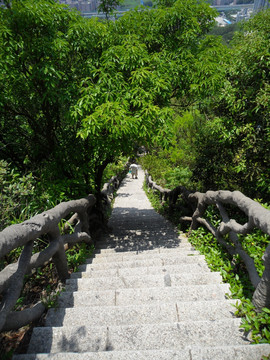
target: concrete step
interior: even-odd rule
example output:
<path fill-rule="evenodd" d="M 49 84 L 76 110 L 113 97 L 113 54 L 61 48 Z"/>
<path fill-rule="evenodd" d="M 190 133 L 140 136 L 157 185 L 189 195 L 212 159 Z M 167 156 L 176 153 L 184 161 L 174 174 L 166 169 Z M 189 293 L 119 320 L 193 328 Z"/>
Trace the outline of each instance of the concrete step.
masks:
<path fill-rule="evenodd" d="M 259 345 L 222 346 L 210 347 L 200 347 L 184 348 L 180 350 L 149 350 L 117 351 L 74 353 L 64 352 L 66 353 L 50 354 L 39 354 L 35 355 L 31 354 L 23 355 L 17 355 L 13 356 L 13 360 L 91 360 L 261 360 L 263 355 L 267 357 L 270 352 L 270 344 L 261 344 Z"/>
<path fill-rule="evenodd" d="M 166 248 L 170 249 L 177 248 L 188 250 L 195 250 L 189 243 L 180 243 L 177 241 L 172 239 L 169 241 L 160 240 L 160 241 L 155 238 L 150 240 L 151 239 L 142 239 L 138 241 L 136 238 L 132 239 L 129 238 L 125 240 L 121 238 L 117 240 L 115 239 L 111 241 L 106 242 L 102 241 L 103 242 L 98 242 L 95 246 L 96 249 L 109 250 L 113 250 L 117 252 L 122 251 L 136 251 L 140 252 L 141 251 L 154 249 L 167 247 Z"/>
<path fill-rule="evenodd" d="M 128 256 L 132 257 L 133 256 L 143 255 L 160 254 L 165 255 L 173 253 L 177 253 L 185 255 L 192 254 L 196 255 L 194 254 L 200 255 L 199 251 L 193 250 L 184 249 L 180 247 L 170 248 L 166 248 L 162 247 L 164 248 L 157 248 L 150 250 L 147 248 L 143 249 L 145 250 L 137 251 L 125 251 L 121 249 L 120 248 L 118 252 L 117 249 L 98 249 L 94 251 L 93 257 L 107 257 L 116 256 L 114 257 Z M 191 245 L 188 242 L 189 246 Z"/>
<path fill-rule="evenodd" d="M 59 296 L 58 303 L 60 307 L 86 306 L 124 306 L 128 304 L 138 305 L 143 304 L 151 304 L 161 302 L 189 301 L 226 300 L 226 293 L 230 293 L 228 284 L 219 284 L 217 285 L 195 285 L 174 287 L 154 288 L 121 289 L 113 290 L 98 290 L 69 292 L 69 291 L 64 292 Z"/>
<path fill-rule="evenodd" d="M 80 266 L 78 272 L 71 274 L 71 278 L 101 277 L 105 277 L 128 276 L 134 276 L 138 275 L 138 272 L 141 276 L 148 275 L 163 274 L 166 272 L 177 274 L 186 273 L 201 273 L 205 272 L 209 273 L 210 270 L 205 263 L 186 264 L 155 266 L 146 266 L 150 264 L 147 262 L 144 263 L 145 266 L 135 267 L 124 267 L 110 268 L 107 263 L 105 268 L 102 264 L 94 266 L 92 264 L 84 265 Z"/>
<path fill-rule="evenodd" d="M 96 259 L 91 258 L 86 260 L 86 265 L 90 265 L 91 268 L 97 270 L 104 270 L 116 268 L 135 268 L 157 266 L 177 265 L 184 264 L 199 264 L 203 266 L 206 265 L 205 259 L 203 255 L 185 256 L 180 256 L 174 255 L 176 256 L 168 256 L 170 257 L 161 256 L 145 258 L 139 258 L 138 260 L 134 259 L 135 260 L 126 259 L 125 261 L 118 259 L 120 261 L 112 261 L 116 259 L 110 259 L 110 257 Z M 81 271 L 82 267 L 79 267 L 80 272 Z"/>
<path fill-rule="evenodd" d="M 123 243 L 127 244 L 131 241 L 137 241 L 138 243 L 142 242 L 146 244 L 152 242 L 156 244 L 162 243 L 164 247 L 170 247 L 170 244 L 177 246 L 180 244 L 184 244 L 188 242 L 188 238 L 183 236 L 179 236 L 175 233 L 171 234 L 166 234 L 168 233 L 162 232 L 162 234 L 161 239 L 157 239 L 157 233 L 155 232 L 141 234 L 140 230 L 126 230 L 121 237 L 120 233 L 117 237 L 115 233 L 110 233 L 105 237 L 100 240 L 99 243 L 106 243 L 108 244 L 112 242 L 115 243 L 118 241 L 122 241 Z M 159 231 L 158 235 L 161 234 Z M 135 237 L 138 236 L 138 239 Z"/>
<path fill-rule="evenodd" d="M 131 254 L 126 252 L 122 254 L 118 254 L 109 256 L 97 256 L 89 258 L 86 261 L 87 264 L 108 263 L 126 262 L 130 262 L 142 260 L 148 260 L 152 259 L 157 260 L 162 260 L 163 262 L 167 262 L 171 259 L 179 259 L 179 263 L 192 263 L 196 261 L 205 261 L 205 256 L 196 254 L 192 251 L 187 251 L 183 252 L 174 250 L 167 253 L 155 253 L 150 252 L 146 253 Z"/>
<path fill-rule="evenodd" d="M 142 219 L 150 219 L 152 218 L 157 219 L 161 219 L 164 221 L 168 221 L 158 213 L 152 208 L 143 210 L 144 209 L 139 209 L 134 211 L 134 208 L 129 209 L 127 205 L 126 208 L 125 214 L 120 213 L 123 216 L 119 217 L 119 209 L 116 208 L 118 207 L 114 207 L 110 220 L 119 221 L 121 221 L 121 218 L 124 218 L 131 210 L 132 212 L 132 218 L 130 219 L 138 217 Z"/>
<path fill-rule="evenodd" d="M 213 321 L 228 318 L 232 318 L 234 315 L 236 300 L 221 300 L 219 301 L 205 301 L 189 302 L 185 301 L 181 302 L 162 303 L 133 305 L 129 306 L 108 306 L 104 308 L 99 306 L 85 307 L 49 309 L 46 318 L 46 326 L 50 327 L 83 325 L 100 326 L 100 324 L 108 326 L 120 326 L 132 324 L 154 324 L 168 322 L 196 321 L 205 320 Z"/>
<path fill-rule="evenodd" d="M 146 218 L 146 217 L 143 218 L 139 216 L 130 219 L 124 220 L 115 219 L 115 218 L 108 222 L 108 226 L 112 228 L 114 230 L 122 229 L 133 230 L 138 228 L 140 229 L 144 229 L 148 231 L 157 231 L 159 230 L 175 232 L 177 235 L 178 233 L 177 229 L 170 224 L 170 223 L 165 221 L 164 218 L 152 217 L 150 216 Z"/>
<path fill-rule="evenodd" d="M 127 208 L 126 214 L 124 216 L 122 215 L 119 216 L 119 213 L 115 207 L 112 212 L 112 214 L 109 220 L 109 223 L 116 224 L 125 222 L 126 223 L 132 224 L 135 222 L 139 222 L 140 220 L 144 222 L 155 223 L 168 224 L 169 227 L 174 228 L 175 228 L 172 224 L 161 215 L 156 212 L 152 209 L 143 211 L 142 209 L 138 210 L 131 209 L 132 213 L 132 216 L 128 216 L 130 215 L 130 209 Z"/>
<path fill-rule="evenodd" d="M 126 222 L 119 223 L 118 225 L 114 223 L 111 227 L 108 223 L 110 234 L 122 234 L 139 231 L 140 233 L 137 235 L 142 235 L 142 234 L 146 235 L 151 234 L 155 235 L 164 234 L 174 237 L 178 237 L 178 231 L 173 228 L 168 227 L 168 225 L 164 224 L 160 224 L 159 220 L 150 224 L 150 219 L 149 222 L 144 222 L 140 221 L 127 224 Z"/>
<path fill-rule="evenodd" d="M 114 236 L 117 236 L 117 238 L 122 238 L 122 240 L 128 240 L 128 237 L 130 237 L 134 240 L 135 237 L 138 236 L 138 241 L 149 240 L 154 240 L 158 237 L 162 237 L 159 241 L 163 240 L 165 244 L 167 238 L 171 242 L 180 243 L 187 242 L 188 238 L 182 236 L 178 236 L 178 234 L 173 231 L 168 232 L 164 231 L 153 231 L 147 232 L 145 231 L 143 232 L 139 229 L 130 230 L 126 229 L 122 229 L 120 233 L 120 231 L 113 231 L 101 240 L 99 240 L 105 242 L 116 241 Z"/>
<path fill-rule="evenodd" d="M 136 213 L 137 214 L 141 215 L 139 216 L 144 218 L 147 217 L 151 217 L 153 216 L 157 218 L 163 216 L 153 210 L 153 209 L 150 203 L 148 207 L 143 209 L 140 208 L 134 209 L 134 207 L 129 207 L 129 205 L 127 202 L 125 208 L 125 212 L 123 215 L 122 208 L 115 206 L 112 212 L 112 218 L 115 216 L 118 220 L 119 216 L 119 212 L 121 213 L 122 217 L 125 217 L 128 212 L 132 211 L 132 216 L 133 214 L 135 218 Z"/>
<path fill-rule="evenodd" d="M 166 271 L 163 275 L 143 275 L 139 274 L 135 276 L 103 277 L 99 278 L 92 278 L 70 279 L 66 281 L 66 291 L 91 290 L 97 290 L 101 289 L 106 290 L 124 288 L 131 288 L 160 287 L 161 289 L 164 287 L 170 286 L 174 287 L 186 285 L 215 284 L 222 283 L 222 278 L 220 273 L 214 272 L 190 273 L 171 274 Z"/>
<path fill-rule="evenodd" d="M 178 237 L 177 231 L 173 230 L 175 229 L 170 229 L 166 226 L 162 227 L 157 224 L 155 227 L 147 225 L 148 224 L 142 225 L 138 224 L 137 226 L 131 227 L 123 226 L 110 228 L 109 238 L 115 236 L 121 237 L 130 236 L 138 236 L 139 238 L 148 237 L 153 237 L 162 238 L 169 237 L 167 238 L 177 239 Z"/>
<path fill-rule="evenodd" d="M 188 242 L 184 242 L 186 243 L 180 243 L 174 244 L 176 245 L 172 247 L 166 246 L 148 247 L 148 243 L 147 246 L 143 247 L 142 246 L 137 250 L 132 250 L 137 253 L 141 252 L 150 251 L 156 250 L 155 251 L 165 252 L 165 250 L 171 251 L 173 249 L 181 251 L 190 251 L 189 248 L 193 246 Z M 100 243 L 97 243 L 96 249 L 96 253 L 117 253 L 128 252 L 132 252 L 131 250 L 127 249 L 126 251 L 124 247 L 118 247 L 114 248 L 106 246 L 108 245 L 108 244 L 104 242 Z M 195 252 L 199 252 L 194 249 L 191 250 Z M 99 246 L 100 244 L 102 245 L 103 244 L 105 246 Z M 180 246 L 182 245 L 189 245 L 187 246 Z"/>
<path fill-rule="evenodd" d="M 123 234 L 133 232 L 137 234 L 138 235 L 145 235 L 150 234 L 158 236 L 159 234 L 174 236 L 172 237 L 177 237 L 178 233 L 176 229 L 171 227 L 169 227 L 165 224 L 161 224 L 160 221 L 155 221 L 157 222 L 150 224 L 151 223 L 146 223 L 138 222 L 136 225 L 135 223 L 131 224 L 126 224 L 126 222 L 124 222 L 118 226 L 113 223 L 112 226 L 108 224 L 111 234 Z M 138 234 L 136 233 L 139 232 Z"/>
<path fill-rule="evenodd" d="M 153 349 L 160 350 L 171 349 L 180 350 L 188 346 L 224 346 L 228 344 L 235 345 L 242 345 L 250 343 L 245 337 L 243 330 L 238 330 L 242 319 L 225 319 L 214 321 L 189 321 L 178 323 L 166 323 L 138 325 L 118 326 L 104 326 L 96 327 L 90 326 L 50 327 L 34 328 L 28 350 L 29 353 L 83 352 L 135 350 L 149 350 Z"/>
<path fill-rule="evenodd" d="M 181 236 L 180 236 L 174 231 L 166 231 L 166 229 L 158 231 L 158 230 L 154 231 L 154 230 L 147 232 L 148 231 L 143 231 L 139 229 L 129 229 L 131 230 L 125 229 L 121 229 L 121 231 L 119 230 L 114 230 L 106 236 L 103 240 L 104 241 L 113 241 L 115 236 L 119 237 L 119 239 L 122 235 L 123 240 L 125 239 L 127 240 L 129 235 L 133 238 L 135 237 L 133 236 L 138 236 L 139 240 L 145 240 L 149 239 L 151 240 L 155 240 L 155 238 L 160 237 L 164 240 L 165 243 L 167 237 L 171 242 L 172 241 L 180 243 L 183 242 L 187 242 L 189 238 Z M 159 241 L 161 240 L 160 238 Z"/>

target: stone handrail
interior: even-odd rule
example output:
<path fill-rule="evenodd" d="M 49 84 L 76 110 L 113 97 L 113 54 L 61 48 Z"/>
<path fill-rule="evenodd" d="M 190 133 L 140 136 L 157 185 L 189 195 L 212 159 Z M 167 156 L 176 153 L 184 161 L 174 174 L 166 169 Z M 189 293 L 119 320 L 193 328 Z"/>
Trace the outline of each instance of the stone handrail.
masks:
<path fill-rule="evenodd" d="M 104 184 L 102 189 L 101 192 L 101 196 L 106 203 L 110 204 L 113 199 L 114 195 L 114 193 L 118 188 L 123 178 L 125 177 L 130 165 L 130 163 L 131 162 L 127 161 L 123 169 L 119 174 L 112 177 L 108 182 Z"/>
<path fill-rule="evenodd" d="M 71 245 L 80 242 L 92 243 L 98 239 L 100 235 L 107 231 L 106 218 L 105 213 L 108 212 L 115 191 L 119 186 L 129 167 L 129 162 L 127 162 L 122 170 L 118 175 L 111 178 L 103 187 L 101 192 L 97 198 L 91 195 L 81 199 L 61 203 L 54 208 L 37 215 L 22 223 L 10 226 L 0 232 L 0 260 L 11 251 L 20 247 L 24 247 L 17 263 L 7 265 L 0 273 L 0 331 L 7 331 L 17 329 L 39 318 L 45 310 L 44 304 L 39 302 L 30 308 L 25 309 L 21 311 L 12 311 L 20 295 L 23 286 L 24 276 L 30 274 L 36 269 L 46 264 L 52 260 L 54 263 L 60 280 L 65 281 L 69 276 L 67 261 L 65 250 Z M 33 243 L 38 241 L 38 237 L 46 236 L 49 240 L 49 244 L 45 249 L 38 253 L 32 254 Z M 62 235 L 59 229 L 59 223 L 72 215 L 63 227 Z M 71 225 L 74 229 L 73 234 L 68 234 Z"/>
<path fill-rule="evenodd" d="M 23 247 L 23 249 L 17 263 L 7 265 L 0 273 L 0 331 L 5 331 L 17 329 L 39 318 L 46 308 L 41 301 L 32 307 L 18 312 L 12 311 L 20 295 L 23 285 L 25 275 L 31 274 L 33 270 L 45 264 L 52 259 L 56 267 L 59 278 L 62 281 L 66 280 L 69 276 L 67 261 L 65 250 L 67 244 L 72 244 L 83 241 L 91 243 L 89 216 L 91 210 L 95 204 L 96 200 L 93 195 L 89 195 L 88 197 L 61 203 L 54 208 L 37 215 L 22 223 L 9 226 L 0 233 L 0 260 L 11 251 L 19 247 Z M 49 245 L 43 250 L 38 253 L 32 254 L 34 241 L 38 241 L 38 237 L 45 236 L 49 239 Z M 60 232 L 59 225 L 62 219 L 65 219 L 73 214 L 66 224 L 63 233 Z M 74 232 L 68 235 L 66 230 L 70 225 L 74 226 Z"/>
<path fill-rule="evenodd" d="M 244 250 L 238 238 L 237 234 L 246 234 L 256 227 L 266 234 L 270 235 L 270 210 L 266 209 L 258 203 L 247 197 L 238 191 L 208 191 L 204 193 L 197 192 L 193 193 L 188 191 L 185 187 L 180 186 L 172 190 L 164 189 L 154 183 L 146 171 L 146 183 L 156 191 L 160 192 L 160 197 L 163 201 L 169 199 L 170 205 L 176 202 L 179 195 L 187 202 L 194 215 L 181 217 L 180 221 L 191 221 L 191 226 L 189 232 L 198 228 L 199 224 L 204 225 L 216 238 L 221 245 L 233 256 L 238 254 L 246 266 L 251 282 L 255 289 L 253 296 L 253 303 L 258 311 L 265 307 L 270 307 L 270 243 L 266 249 L 263 258 L 265 269 L 261 278 L 257 271 L 253 260 Z M 228 204 L 236 206 L 247 216 L 247 222 L 243 225 L 234 220 L 229 218 L 223 204 Z M 217 229 L 208 219 L 203 217 L 208 205 L 215 205 L 219 211 L 222 220 Z M 228 233 L 231 243 L 229 243 L 222 237 Z"/>
<path fill-rule="evenodd" d="M 118 189 L 120 182 L 119 178 L 117 176 L 113 176 L 108 182 L 104 184 L 102 189 L 101 194 L 105 200 L 109 203 L 112 201 L 113 197 L 114 191 Z"/>

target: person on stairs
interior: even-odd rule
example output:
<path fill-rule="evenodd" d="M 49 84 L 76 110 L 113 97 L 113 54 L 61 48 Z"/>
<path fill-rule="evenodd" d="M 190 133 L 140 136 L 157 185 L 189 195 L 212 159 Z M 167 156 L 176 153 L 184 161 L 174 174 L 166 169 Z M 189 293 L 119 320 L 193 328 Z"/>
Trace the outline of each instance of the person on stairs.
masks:
<path fill-rule="evenodd" d="M 137 164 L 133 163 L 135 164 L 131 164 L 130 167 L 132 178 L 133 180 L 134 176 L 136 180 L 138 177 L 138 168 Z"/>

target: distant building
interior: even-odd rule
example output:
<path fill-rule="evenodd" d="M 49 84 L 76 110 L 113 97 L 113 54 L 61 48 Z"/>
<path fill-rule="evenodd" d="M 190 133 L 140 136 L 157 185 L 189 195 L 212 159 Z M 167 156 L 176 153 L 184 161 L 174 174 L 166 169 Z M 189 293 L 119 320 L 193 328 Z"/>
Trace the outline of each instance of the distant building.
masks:
<path fill-rule="evenodd" d="M 83 0 L 59 0 L 60 3 L 68 5 L 75 8 L 81 12 L 93 12 L 97 10 L 97 0 L 87 0 L 89 1 Z"/>
<path fill-rule="evenodd" d="M 236 22 L 246 21 L 246 20 L 250 19 L 250 17 L 252 13 L 253 12 L 249 9 L 245 8 L 243 9 L 239 12 L 237 14 L 236 18 Z"/>
<path fill-rule="evenodd" d="M 232 3 L 235 5 L 237 2 L 237 0 L 214 0 L 213 5 L 220 6 L 233 4 Z"/>
<path fill-rule="evenodd" d="M 270 4 L 268 0 L 255 0 L 254 2 L 254 6 L 253 11 L 256 12 L 269 8 L 270 8 Z"/>

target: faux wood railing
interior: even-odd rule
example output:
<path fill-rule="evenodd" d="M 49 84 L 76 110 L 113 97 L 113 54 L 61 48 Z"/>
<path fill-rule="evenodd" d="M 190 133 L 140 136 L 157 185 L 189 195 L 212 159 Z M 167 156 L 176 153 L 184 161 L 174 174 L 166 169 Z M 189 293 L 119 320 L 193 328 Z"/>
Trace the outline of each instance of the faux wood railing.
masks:
<path fill-rule="evenodd" d="M 244 263 L 248 272 L 251 282 L 255 289 L 253 296 L 253 303 L 258 311 L 265 307 L 270 307 L 270 244 L 268 245 L 262 258 L 264 263 L 265 269 L 261 278 L 255 266 L 254 261 L 243 248 L 237 234 L 245 234 L 249 233 L 256 227 L 266 234 L 270 235 L 270 210 L 266 209 L 257 202 L 247 197 L 238 191 L 208 191 L 204 193 L 197 192 L 193 193 L 189 191 L 184 187 L 180 186 L 172 190 L 164 189 L 156 184 L 146 171 L 146 182 L 148 186 L 159 193 L 162 201 L 168 200 L 171 207 L 175 203 L 180 195 L 189 206 L 192 212 L 192 216 L 185 216 L 180 218 L 180 221 L 191 221 L 191 226 L 188 234 L 193 230 L 197 229 L 200 224 L 204 225 L 215 237 L 222 246 L 233 256 L 238 254 Z M 230 219 L 228 214 L 223 204 L 229 204 L 234 206 L 241 210 L 247 217 L 246 223 L 242 225 L 233 219 Z M 221 222 L 217 228 L 207 219 L 203 217 L 209 205 L 215 205 L 219 211 Z M 223 237 L 228 233 L 231 243 L 228 243 Z"/>
<path fill-rule="evenodd" d="M 34 270 L 43 266 L 52 260 L 56 268 L 59 280 L 64 281 L 69 277 L 68 265 L 65 250 L 71 245 L 79 242 L 94 243 L 91 234 L 94 234 L 95 241 L 106 229 L 106 220 L 104 214 L 110 206 L 115 191 L 128 170 L 129 164 L 127 161 L 122 172 L 110 179 L 103 187 L 98 200 L 92 195 L 82 199 L 63 202 L 51 209 L 33 217 L 23 223 L 10 226 L 0 232 L 0 260 L 2 259 L 13 250 L 22 247 L 22 252 L 17 262 L 6 266 L 0 273 L 0 331 L 5 331 L 17 329 L 39 318 L 45 310 L 45 306 L 41 300 L 30 308 L 20 311 L 13 311 L 24 285 L 25 275 L 31 274 Z M 43 241 L 40 239 L 45 236 L 48 242 L 48 246 L 41 251 L 33 254 L 33 245 Z M 59 224 L 65 222 L 61 233 Z M 72 226 L 74 230 L 70 235 L 68 231 Z"/>
<path fill-rule="evenodd" d="M 23 285 L 25 275 L 31 274 L 32 271 L 42 266 L 52 259 L 56 267 L 59 279 L 65 281 L 69 276 L 65 247 L 66 244 L 72 244 L 83 241 L 90 243 L 91 239 L 89 225 L 89 214 L 96 201 L 94 195 L 89 195 L 88 197 L 61 203 L 54 208 L 37 215 L 22 223 L 9 226 L 0 233 L 0 258 L 2 258 L 11 251 L 21 246 L 23 249 L 17 263 L 7 265 L 0 273 L 0 292 L 1 296 L 0 315 L 0 330 L 10 330 L 19 328 L 39 318 L 46 308 L 41 301 L 31 308 L 17 312 L 12 311 L 20 295 Z M 43 250 L 32 255 L 34 242 L 38 242 L 41 236 L 45 236 L 49 241 L 48 246 Z M 70 234 L 61 233 L 59 227 L 60 221 L 69 218 L 67 223 L 74 226 L 74 232 Z"/>

